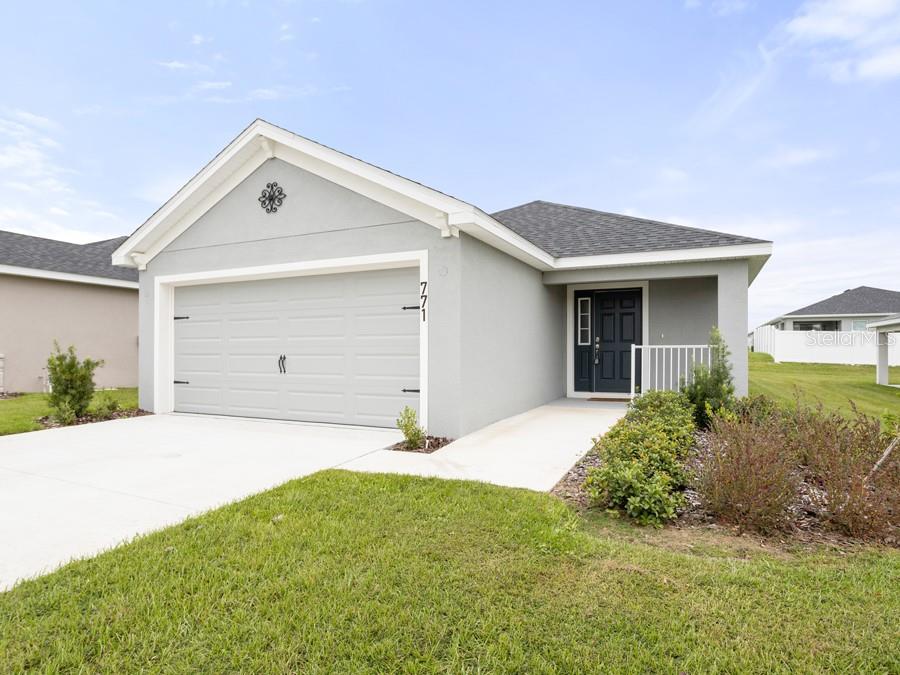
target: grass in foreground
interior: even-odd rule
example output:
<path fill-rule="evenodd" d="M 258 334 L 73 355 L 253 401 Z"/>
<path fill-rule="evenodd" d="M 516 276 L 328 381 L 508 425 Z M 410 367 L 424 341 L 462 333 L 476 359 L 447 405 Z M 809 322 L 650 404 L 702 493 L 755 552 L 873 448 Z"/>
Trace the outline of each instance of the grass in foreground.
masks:
<path fill-rule="evenodd" d="M 900 414 L 900 389 L 887 387 L 875 384 L 875 366 L 862 366 L 823 364 L 775 363 L 770 355 L 750 352 L 749 385 L 751 394 L 764 394 L 783 404 L 790 405 L 794 403 L 798 387 L 808 405 L 814 405 L 819 401 L 828 409 L 848 414 L 852 412 L 849 401 L 854 401 L 860 411 L 878 418 L 886 413 Z M 891 367 L 890 372 L 890 382 L 900 384 L 900 367 Z"/>
<path fill-rule="evenodd" d="M 41 425 L 34 420 L 50 414 L 50 410 L 47 404 L 47 396 L 43 393 L 30 393 L 7 399 L 0 399 L 0 436 L 42 429 Z M 95 405 L 99 396 L 106 394 L 119 401 L 121 407 L 125 409 L 138 408 L 138 397 L 137 388 L 124 388 L 96 392 L 94 398 Z"/>
<path fill-rule="evenodd" d="M 597 514 L 581 521 L 560 501 L 548 495 L 465 482 L 329 471 L 298 480 L 19 586 L 0 596 L 0 671 L 169 672 L 616 672 L 898 671 L 900 663 L 896 617 L 900 611 L 900 552 L 869 549 L 847 555 L 825 552 L 787 554 L 735 548 L 725 536 L 696 546 L 665 546 L 666 531 L 651 534 Z"/>

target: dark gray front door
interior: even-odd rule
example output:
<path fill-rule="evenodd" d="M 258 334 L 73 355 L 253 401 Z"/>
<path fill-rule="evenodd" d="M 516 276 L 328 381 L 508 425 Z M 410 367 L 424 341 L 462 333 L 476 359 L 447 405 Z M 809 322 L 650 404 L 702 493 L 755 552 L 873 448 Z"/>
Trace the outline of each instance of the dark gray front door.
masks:
<path fill-rule="evenodd" d="M 574 381 L 576 391 L 629 393 L 631 385 L 631 346 L 642 342 L 641 309 L 641 290 L 616 290 L 612 291 L 576 291 L 575 296 L 575 316 Z"/>

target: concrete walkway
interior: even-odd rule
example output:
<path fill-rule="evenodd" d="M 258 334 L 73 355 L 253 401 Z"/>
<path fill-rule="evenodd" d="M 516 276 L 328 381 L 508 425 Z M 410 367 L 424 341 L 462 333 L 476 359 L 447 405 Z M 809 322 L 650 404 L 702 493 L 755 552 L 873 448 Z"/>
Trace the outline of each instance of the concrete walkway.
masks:
<path fill-rule="evenodd" d="M 478 480 L 504 486 L 527 488 L 540 491 L 550 490 L 558 481 L 591 447 L 592 439 L 605 433 L 625 412 L 626 403 L 562 399 L 500 421 L 462 438 L 431 454 L 412 453 L 381 450 L 346 462 L 340 468 L 371 472 L 387 472 L 446 478 Z"/>

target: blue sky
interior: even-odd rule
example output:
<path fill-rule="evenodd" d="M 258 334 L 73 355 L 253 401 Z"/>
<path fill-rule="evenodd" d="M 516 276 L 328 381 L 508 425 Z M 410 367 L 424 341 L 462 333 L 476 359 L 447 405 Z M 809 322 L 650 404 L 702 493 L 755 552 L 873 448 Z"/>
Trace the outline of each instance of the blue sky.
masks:
<path fill-rule="evenodd" d="M 900 0 L 829 0 L 793 3 L 745 0 L 691 0 L 616 2 L 407 2 L 381 0 L 238 2 L 44 2 L 36 9 L 17 2 L 0 7 L 0 228 L 82 242 L 130 232 L 255 117 L 260 117 L 493 211 L 538 198 L 774 239 L 776 253 L 751 289 L 751 324 L 859 284 L 900 288 Z"/>

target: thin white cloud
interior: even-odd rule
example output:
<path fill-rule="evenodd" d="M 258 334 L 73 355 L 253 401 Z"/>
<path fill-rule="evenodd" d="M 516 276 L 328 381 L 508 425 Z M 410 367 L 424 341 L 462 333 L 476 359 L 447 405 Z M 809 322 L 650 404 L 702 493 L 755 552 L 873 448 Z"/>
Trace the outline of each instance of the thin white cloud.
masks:
<path fill-rule="evenodd" d="M 195 85 L 196 89 L 203 91 L 218 90 L 224 90 L 229 88 L 232 86 L 232 82 L 228 81 L 203 81 Z"/>
<path fill-rule="evenodd" d="M 880 185 L 900 185 L 900 170 L 894 170 L 890 171 L 878 172 L 863 179 L 861 182 L 866 183 Z"/>
<path fill-rule="evenodd" d="M 881 81 L 900 77 L 900 0 L 815 0 L 804 4 L 798 14 L 784 24 L 784 34 L 791 43 L 808 50 L 807 54 L 817 68 L 826 73 L 836 82 L 851 82 L 861 80 Z"/>
<path fill-rule="evenodd" d="M 787 55 L 801 55 L 812 63 L 814 70 L 825 74 L 836 82 L 870 81 L 874 82 L 900 78 L 900 0 L 811 0 L 803 4 L 793 16 L 774 27 L 757 46 L 757 56 L 749 66 L 726 75 L 717 90 L 700 105 L 689 126 L 695 130 L 704 132 L 715 131 L 729 121 L 764 89 L 766 84 L 776 76 L 779 61 Z"/>
<path fill-rule="evenodd" d="M 293 41 L 295 37 L 290 23 L 284 23 L 280 25 L 279 30 L 278 41 L 284 42 L 289 41 Z"/>
<path fill-rule="evenodd" d="M 120 218 L 102 205 L 82 197 L 70 182 L 77 174 L 63 162 L 63 146 L 50 134 L 63 132 L 61 126 L 52 119 L 26 111 L 0 109 L 0 223 L 0 228 L 35 235 L 74 241 L 92 241 L 108 236 L 111 228 L 116 235 L 125 229 Z M 77 228 L 72 228 L 59 219 L 79 224 Z"/>
<path fill-rule="evenodd" d="M 726 16 L 740 13 L 748 9 L 751 3 L 747 0 L 711 0 L 708 4 L 709 11 L 718 16 Z M 684 0 L 683 7 L 687 10 L 695 10 L 701 7 L 704 3 L 700 0 Z"/>
<path fill-rule="evenodd" d="M 866 58 L 860 60 L 856 68 L 857 74 L 860 79 L 871 80 L 881 80 L 892 79 L 900 76 L 900 44 L 883 50 L 878 53 Z"/>
<path fill-rule="evenodd" d="M 158 65 L 167 69 L 172 70 L 186 70 L 190 68 L 189 64 L 184 62 L 175 60 L 169 61 L 163 61 L 157 62 Z"/>
<path fill-rule="evenodd" d="M 714 0 L 711 4 L 711 8 L 714 13 L 719 16 L 726 16 L 740 13 L 748 9 L 750 3 L 746 0 Z"/>
<path fill-rule="evenodd" d="M 815 148 L 791 147 L 793 148 L 783 148 L 763 160 L 763 165 L 772 168 L 788 168 L 801 166 L 811 164 L 827 158 L 830 154 L 826 151 Z"/>
<path fill-rule="evenodd" d="M 170 60 L 168 61 L 160 61 L 156 62 L 159 66 L 171 71 L 186 71 L 205 72 L 211 70 L 210 67 L 205 64 L 197 62 L 188 62 L 177 60 Z"/>
<path fill-rule="evenodd" d="M 190 44 L 197 46 L 212 42 L 212 38 L 198 33 L 196 33 L 191 36 Z"/>
<path fill-rule="evenodd" d="M 695 130 L 706 133 L 716 131 L 722 127 L 760 91 L 773 78 L 779 48 L 772 49 L 761 42 L 757 47 L 758 60 L 751 65 L 748 73 L 724 77 L 722 83 L 716 91 L 702 103 L 688 125 Z"/>

